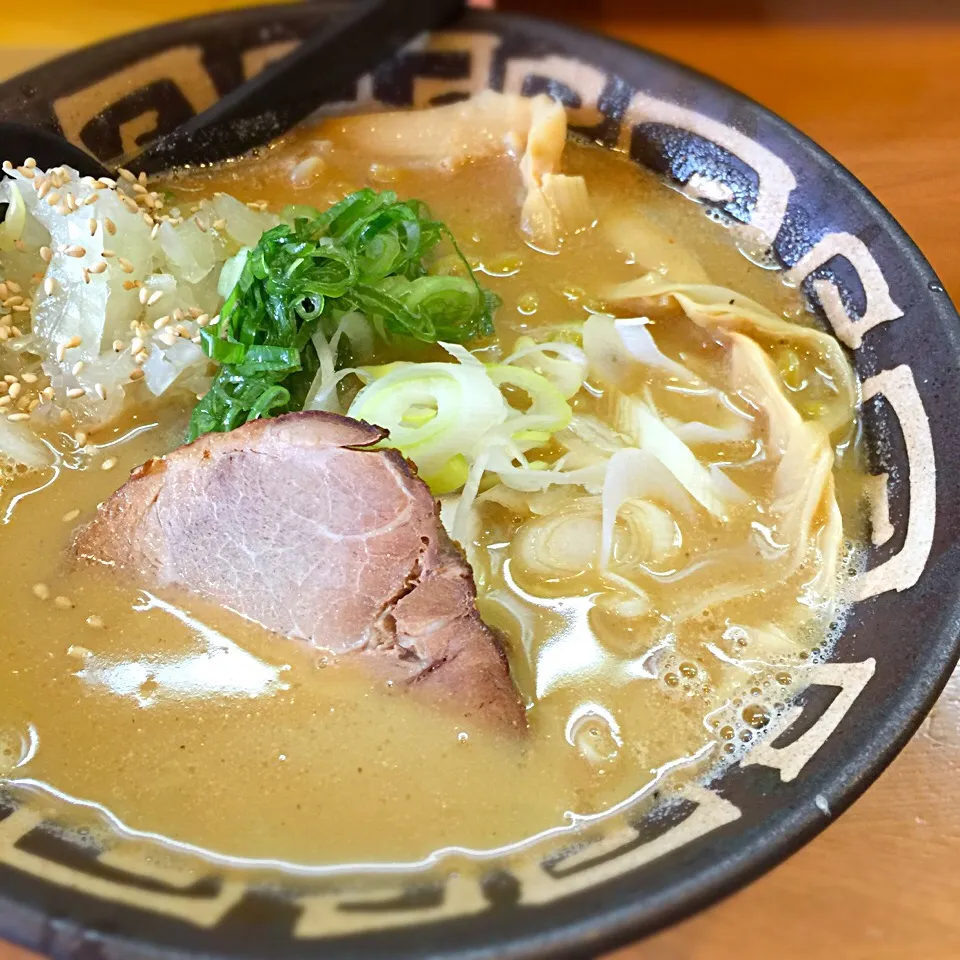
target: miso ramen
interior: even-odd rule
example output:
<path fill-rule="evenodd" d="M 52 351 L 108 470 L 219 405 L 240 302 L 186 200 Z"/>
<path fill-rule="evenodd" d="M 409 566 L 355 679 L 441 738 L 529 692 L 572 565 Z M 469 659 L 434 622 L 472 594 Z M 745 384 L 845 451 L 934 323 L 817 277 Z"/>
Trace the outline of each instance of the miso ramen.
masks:
<path fill-rule="evenodd" d="M 736 230 L 620 154 L 568 136 L 563 108 L 552 101 L 487 94 L 463 103 L 418 112 L 369 114 L 301 128 L 253 157 L 160 178 L 93 181 L 65 168 L 9 167 L 1 189 L 9 208 L 0 231 L 0 452 L 3 456 L 4 589 L 0 609 L 4 687 L 0 705 L 0 772 L 8 789 L 69 823 L 91 821 L 222 857 L 323 866 L 429 861 L 445 850 L 491 852 L 564 830 L 716 769 L 751 747 L 789 701 L 805 663 L 826 654 L 844 614 L 844 590 L 862 538 L 862 465 L 856 376 L 836 340 L 819 329 L 801 294 L 740 250 Z M 301 638 L 249 613 L 258 594 L 280 588 L 258 567 L 256 515 L 237 522 L 229 551 L 209 543 L 210 562 L 231 568 L 228 600 L 134 570 L 80 561 L 74 544 L 135 468 L 200 436 L 222 442 L 248 421 L 298 415 L 316 409 L 381 426 L 437 501 L 440 521 L 472 573 L 480 616 L 504 651 L 523 722 L 505 731 L 477 709 L 466 715 L 379 676 L 362 656 Z M 290 511 L 316 493 L 289 486 Z"/>

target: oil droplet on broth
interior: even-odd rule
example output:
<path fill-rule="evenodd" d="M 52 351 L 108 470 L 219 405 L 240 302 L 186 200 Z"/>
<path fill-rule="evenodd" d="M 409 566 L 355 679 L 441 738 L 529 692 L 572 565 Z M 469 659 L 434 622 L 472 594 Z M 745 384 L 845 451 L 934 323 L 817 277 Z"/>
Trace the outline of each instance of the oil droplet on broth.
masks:
<path fill-rule="evenodd" d="M 743 709 L 742 715 L 744 722 L 753 729 L 762 729 L 768 725 L 771 718 L 767 707 L 760 704 L 752 704 Z"/>

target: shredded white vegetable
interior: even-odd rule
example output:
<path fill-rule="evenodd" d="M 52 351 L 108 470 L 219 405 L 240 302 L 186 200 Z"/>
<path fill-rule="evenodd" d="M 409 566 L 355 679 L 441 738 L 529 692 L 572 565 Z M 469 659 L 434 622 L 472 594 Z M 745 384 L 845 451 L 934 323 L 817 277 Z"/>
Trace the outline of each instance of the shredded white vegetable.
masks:
<path fill-rule="evenodd" d="M 211 201 L 202 201 L 193 213 L 162 209 L 163 199 L 122 181 L 115 185 L 102 183 L 63 167 L 28 176 L 16 168 L 0 186 L 0 199 L 10 201 L 0 234 L 4 276 L 18 281 L 32 303 L 29 318 L 23 317 L 23 336 L 5 341 L 5 348 L 38 354 L 55 393 L 37 411 L 40 419 L 53 404 L 69 411 L 78 425 L 90 430 L 118 416 L 133 385 L 140 382 L 157 397 L 174 389 L 200 394 L 209 384 L 209 361 L 195 342 L 202 324 L 212 323 L 228 290 L 217 290 L 225 264 L 245 241 L 256 242 L 262 232 L 278 222 L 275 215 L 255 211 L 221 193 Z"/>

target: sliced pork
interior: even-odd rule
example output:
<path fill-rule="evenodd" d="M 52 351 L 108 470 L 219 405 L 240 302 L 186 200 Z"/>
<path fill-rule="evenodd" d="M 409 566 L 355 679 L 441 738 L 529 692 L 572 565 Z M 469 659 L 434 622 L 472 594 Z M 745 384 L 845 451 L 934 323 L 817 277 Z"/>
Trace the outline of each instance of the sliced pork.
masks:
<path fill-rule="evenodd" d="M 158 587 L 180 587 L 229 608 L 275 632 L 336 653 L 362 655 L 379 679 L 409 686 L 451 710 L 507 728 L 524 728 L 524 710 L 510 678 L 507 661 L 496 636 L 479 618 L 471 570 L 440 524 L 436 503 L 428 489 L 396 451 L 370 448 L 386 436 L 381 429 L 331 413 L 307 412 L 253 422 L 227 434 L 209 434 L 137 469 L 75 538 L 76 557 L 139 575 Z"/>

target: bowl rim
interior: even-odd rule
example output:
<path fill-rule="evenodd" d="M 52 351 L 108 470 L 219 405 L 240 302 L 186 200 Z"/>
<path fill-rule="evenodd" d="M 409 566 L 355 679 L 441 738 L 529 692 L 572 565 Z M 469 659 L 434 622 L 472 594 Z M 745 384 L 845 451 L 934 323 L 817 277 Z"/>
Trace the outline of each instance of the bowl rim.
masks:
<path fill-rule="evenodd" d="M 861 796 L 910 740 L 946 685 L 960 657 L 960 580 L 954 580 L 941 598 L 941 614 L 937 629 L 927 639 L 923 659 L 905 678 L 878 726 L 851 734 L 857 749 L 818 776 L 804 778 L 803 798 L 825 797 L 831 811 L 827 816 L 813 803 L 797 802 L 770 815 L 737 837 L 733 847 L 704 866 L 697 857 L 679 871 L 680 876 L 653 896 L 599 910 L 576 909 L 583 892 L 556 901 L 566 919 L 558 923 L 552 912 L 545 922 L 521 905 L 517 910 L 531 914 L 519 933 L 500 939 L 484 914 L 465 919 L 490 938 L 459 945 L 437 938 L 429 956 L 462 960 L 528 960 L 590 957 L 646 936 L 733 894 L 802 847 Z M 604 52 L 647 60 L 738 100 L 802 153 L 804 163 L 836 178 L 840 192 L 852 193 L 893 243 L 907 270 L 922 278 L 927 287 L 945 289 L 928 261 L 898 221 L 858 178 L 808 136 L 762 104 L 733 87 L 671 57 L 591 29 L 530 15 L 472 9 L 448 30 L 519 28 L 540 39 L 573 48 L 571 54 L 589 63 L 602 64 Z M 112 37 L 35 66 L 3 83 L 21 83 L 58 65 L 81 61 L 96 50 L 119 49 L 133 38 L 174 36 L 183 26 L 258 20 L 258 14 L 309 15 L 307 4 L 285 3 L 269 7 L 246 7 L 179 19 Z M 238 954 L 189 950 L 119 933 L 100 933 L 97 937 L 120 948 L 134 946 L 142 957 L 206 957 L 229 960 Z M 960 357 L 960 318 L 948 295 L 928 296 L 927 309 L 941 322 L 950 352 Z M 36 938 L 29 940 L 23 931 L 2 922 L 0 933 L 31 949 L 43 949 Z M 38 913 L 2 892 L 0 902 Z M 630 872 L 608 882 L 610 886 L 629 887 Z M 342 0 L 325 1 L 322 6 L 343 7 Z M 396 956 L 417 957 L 401 946 Z"/>

